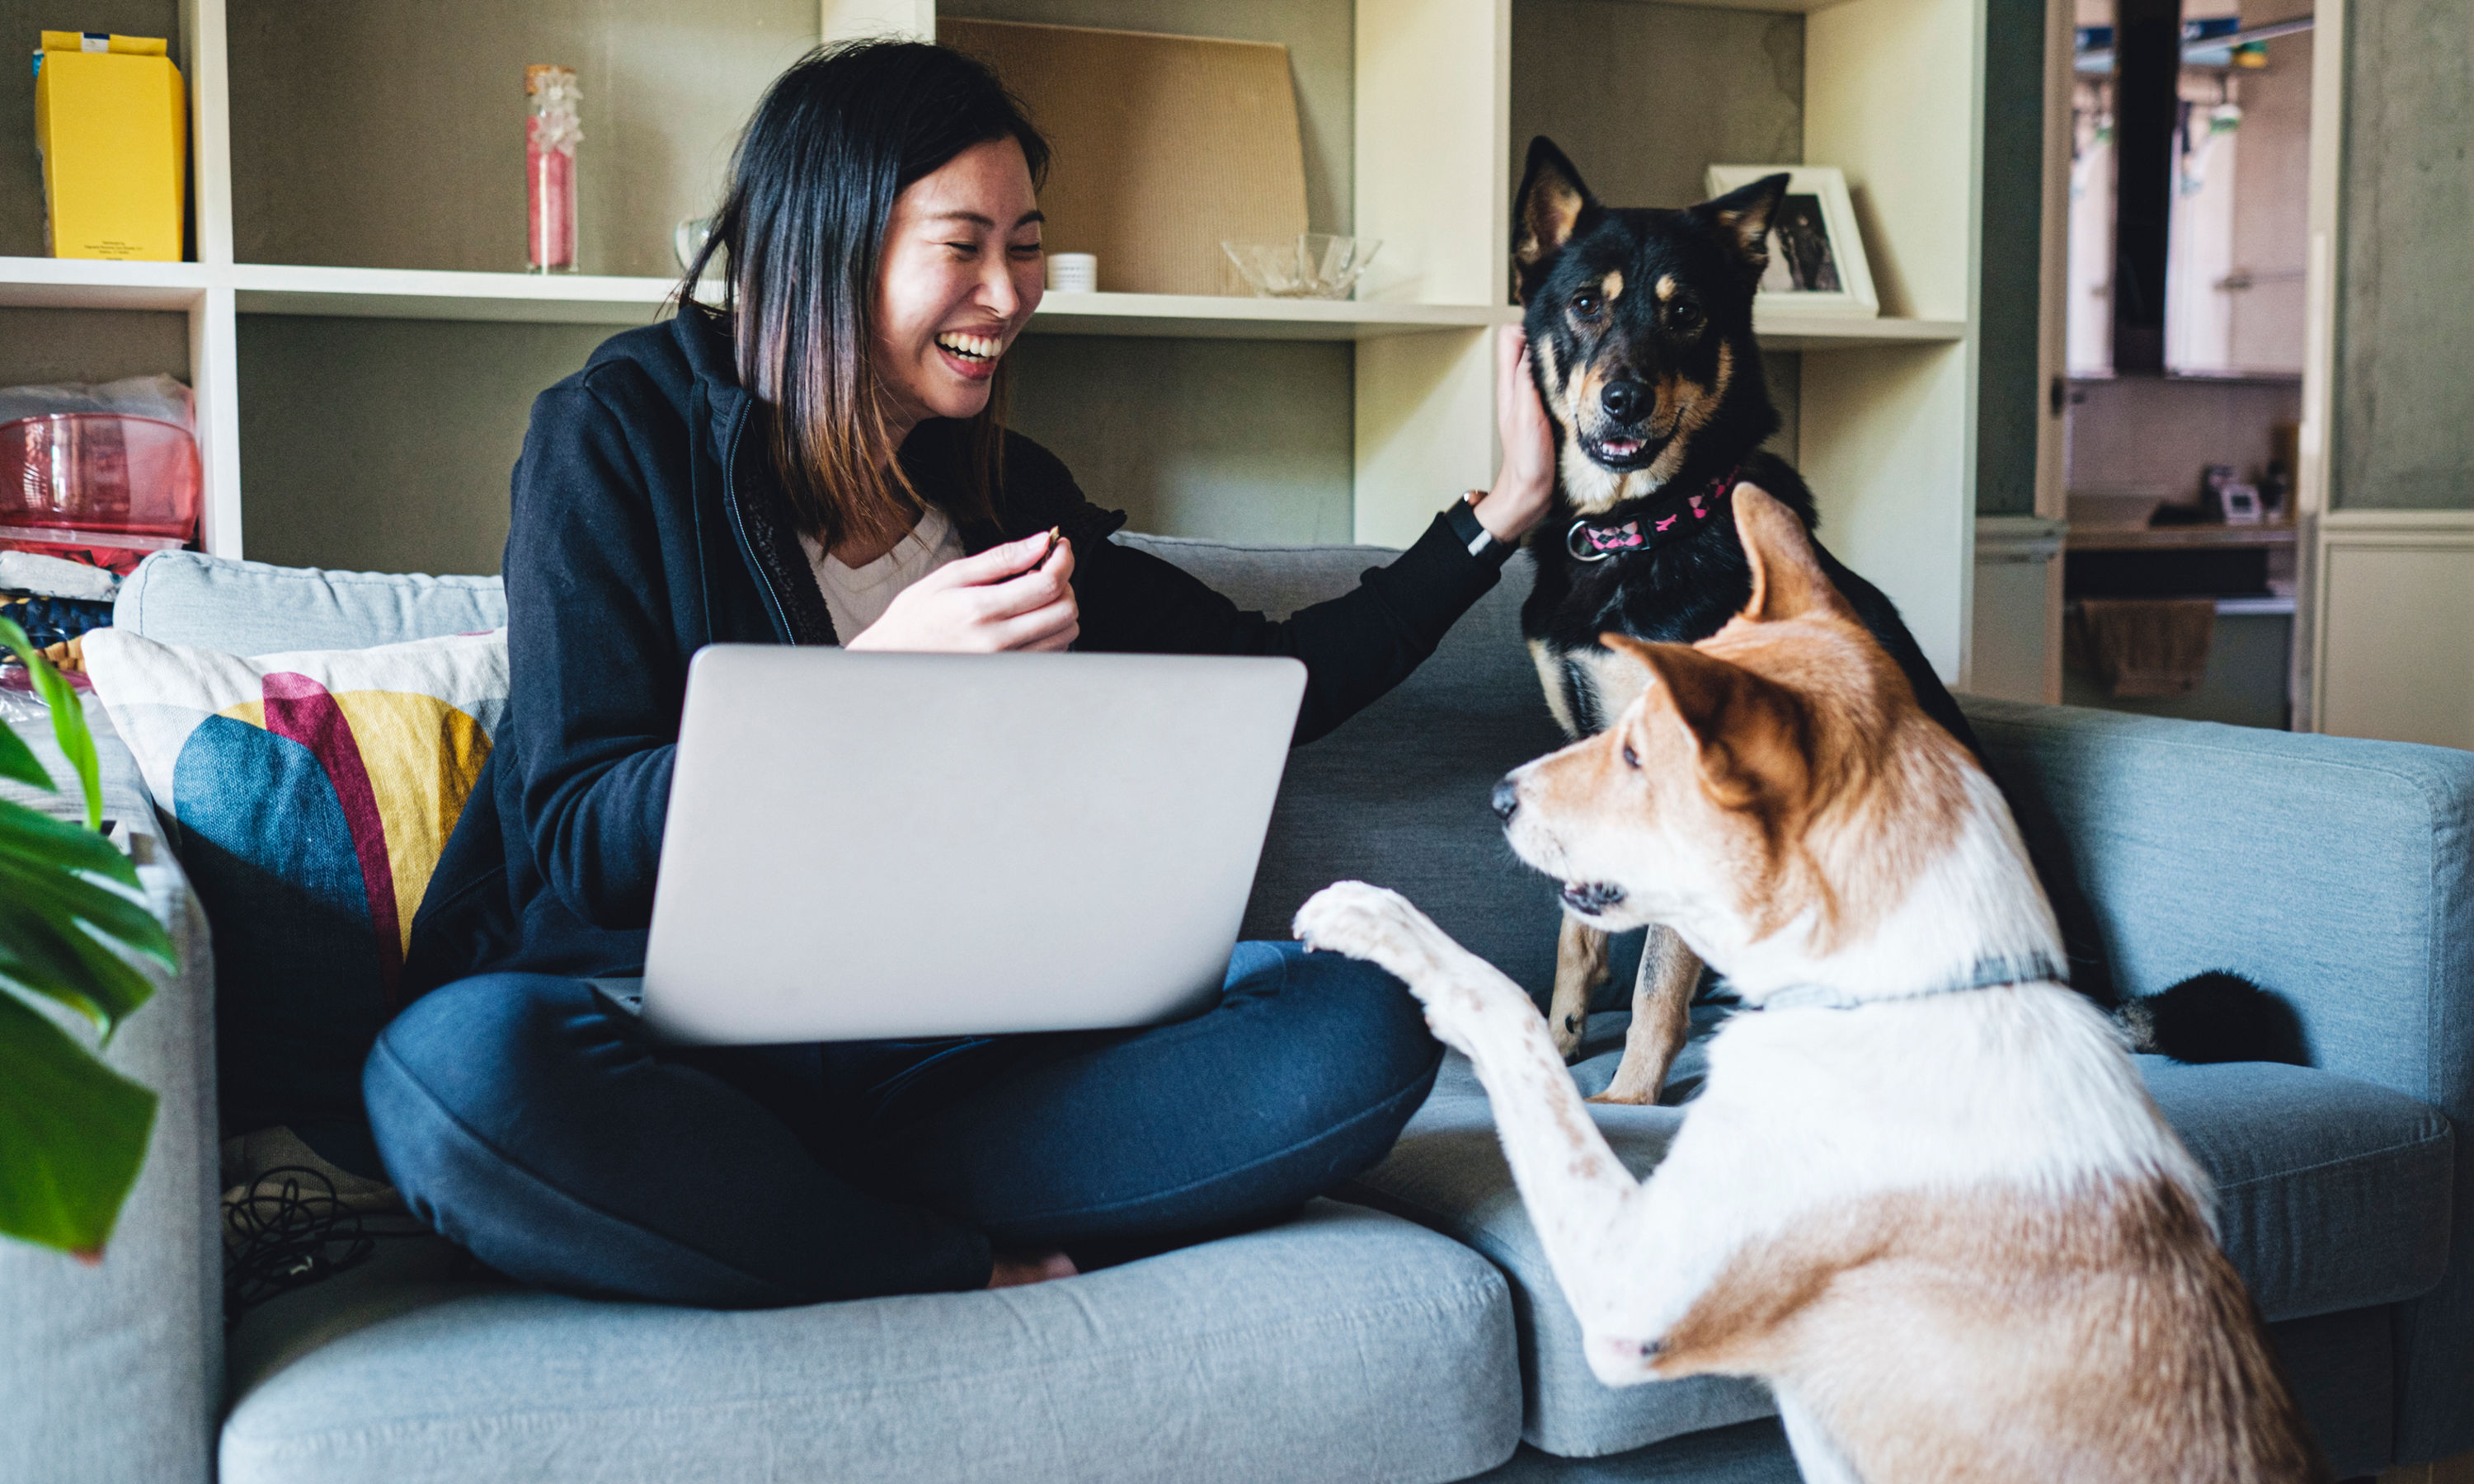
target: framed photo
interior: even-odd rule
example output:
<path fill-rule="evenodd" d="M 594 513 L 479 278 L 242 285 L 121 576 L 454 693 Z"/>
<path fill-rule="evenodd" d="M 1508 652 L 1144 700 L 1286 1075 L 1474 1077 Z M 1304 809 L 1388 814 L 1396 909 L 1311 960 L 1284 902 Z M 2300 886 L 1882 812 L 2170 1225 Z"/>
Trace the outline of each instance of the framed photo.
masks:
<path fill-rule="evenodd" d="M 1756 304 L 1783 313 L 1867 318 L 1879 316 L 1879 304 L 1843 173 L 1833 166 L 1709 165 L 1706 183 L 1712 198 L 1785 170 L 1791 179 L 1767 240 L 1769 265 L 1759 284 Z"/>

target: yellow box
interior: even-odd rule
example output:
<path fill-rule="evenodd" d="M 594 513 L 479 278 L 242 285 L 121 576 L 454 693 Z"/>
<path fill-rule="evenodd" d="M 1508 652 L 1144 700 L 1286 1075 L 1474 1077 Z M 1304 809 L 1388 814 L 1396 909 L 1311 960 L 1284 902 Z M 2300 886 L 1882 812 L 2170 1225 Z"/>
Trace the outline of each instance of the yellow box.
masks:
<path fill-rule="evenodd" d="M 54 257 L 176 261 L 182 259 L 187 125 L 182 79 L 162 39 L 46 31 L 36 58 L 36 142 L 41 157 L 46 207 L 46 240 Z"/>

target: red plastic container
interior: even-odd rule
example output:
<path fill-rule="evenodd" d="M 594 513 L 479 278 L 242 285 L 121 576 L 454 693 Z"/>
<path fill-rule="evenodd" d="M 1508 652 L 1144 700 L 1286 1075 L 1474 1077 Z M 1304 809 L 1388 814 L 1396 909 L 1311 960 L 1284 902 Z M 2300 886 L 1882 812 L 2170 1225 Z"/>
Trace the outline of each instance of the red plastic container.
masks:
<path fill-rule="evenodd" d="M 194 533 L 201 500 L 202 467 L 194 438 L 181 425 L 148 419 L 100 414 L 71 414 L 24 419 L 0 424 L 0 526 L 69 528 L 85 532 L 139 535 L 188 539 Z"/>
<path fill-rule="evenodd" d="M 195 534 L 202 492 L 202 466 L 194 439 L 184 426 L 158 419 L 105 414 L 61 414 L 0 422 L 0 547 L 36 550 L 126 572 L 150 550 L 180 546 Z"/>

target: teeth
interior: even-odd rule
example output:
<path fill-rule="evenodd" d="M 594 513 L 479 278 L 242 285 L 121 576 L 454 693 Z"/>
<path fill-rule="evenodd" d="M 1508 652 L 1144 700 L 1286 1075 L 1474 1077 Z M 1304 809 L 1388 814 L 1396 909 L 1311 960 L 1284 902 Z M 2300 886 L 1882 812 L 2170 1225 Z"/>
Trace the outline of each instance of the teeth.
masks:
<path fill-rule="evenodd" d="M 935 344 L 966 359 L 993 361 L 999 357 L 1003 349 L 1003 343 L 998 339 L 951 332 L 937 336 Z"/>

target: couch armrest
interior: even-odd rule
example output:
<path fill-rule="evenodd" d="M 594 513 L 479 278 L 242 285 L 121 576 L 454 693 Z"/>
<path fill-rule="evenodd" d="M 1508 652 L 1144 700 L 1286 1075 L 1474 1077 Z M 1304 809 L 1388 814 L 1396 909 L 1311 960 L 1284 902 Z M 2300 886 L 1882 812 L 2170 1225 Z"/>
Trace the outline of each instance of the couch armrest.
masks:
<path fill-rule="evenodd" d="M 12 1420 L 0 1450 L 0 1484 L 94 1484 L 132 1479 L 207 1484 L 223 1400 L 220 1248 L 217 1237 L 217 1136 L 211 953 L 204 912 L 166 846 L 134 762 L 96 707 L 89 707 L 103 764 L 106 815 L 131 824 L 141 884 L 182 956 L 178 975 L 152 969 L 158 992 L 124 1027 L 106 1055 L 109 1064 L 155 1090 L 160 1099 L 146 1163 L 100 1266 L 89 1266 L 32 1246 L 0 1240 L 0 1415 Z M 42 729 L 20 729 L 58 778 L 72 778 Z M 39 802 L 46 797 L 14 788 L 12 798 Z"/>
<path fill-rule="evenodd" d="M 2438 747 L 2307 735 L 1969 698 L 1962 702 L 2053 893 L 2075 954 L 2093 945 L 2118 991 L 2150 993 L 2195 972 L 2222 968 L 2253 977 L 2296 1011 L 2316 1066 L 2412 1094 L 2441 1109 L 2458 1128 L 2450 1275 L 2434 1293 L 2398 1310 L 2398 1460 L 2422 1461 L 2474 1448 L 2474 754 Z"/>

